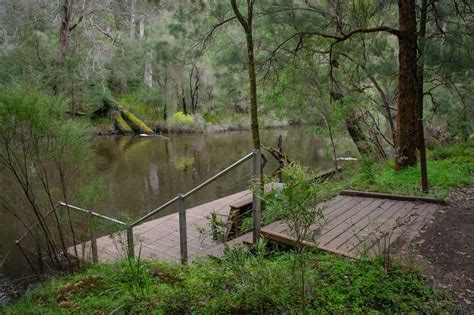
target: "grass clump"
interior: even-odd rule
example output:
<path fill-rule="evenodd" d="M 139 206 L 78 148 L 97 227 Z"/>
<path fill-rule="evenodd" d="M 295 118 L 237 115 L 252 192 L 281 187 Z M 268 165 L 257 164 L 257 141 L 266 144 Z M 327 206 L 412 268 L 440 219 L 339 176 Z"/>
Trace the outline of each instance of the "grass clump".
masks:
<path fill-rule="evenodd" d="M 133 282 L 136 276 L 126 261 L 113 264 L 95 265 L 77 275 L 53 279 L 33 290 L 7 309 L 8 314 L 46 313 L 95 313 L 106 312 L 163 314 L 168 313 L 215 314 L 244 313 L 249 314 L 274 313 L 291 313 L 300 308 L 300 300 L 296 293 L 300 288 L 300 283 L 295 275 L 293 252 L 270 252 L 263 246 L 258 246 L 253 252 L 243 247 L 229 251 L 221 260 L 204 259 L 187 266 L 172 265 L 159 262 L 141 262 L 140 270 L 146 271 L 148 278 L 146 294 L 141 294 Z M 389 272 L 384 271 L 381 259 L 369 260 L 352 260 L 327 254 L 309 253 L 305 264 L 306 274 L 307 310 L 317 313 L 391 313 L 399 312 L 436 313 L 448 311 L 452 305 L 439 291 L 432 289 L 418 271 L 403 265 L 394 265 Z"/>
<path fill-rule="evenodd" d="M 474 142 L 453 145 L 438 148 L 428 152 L 428 160 L 427 165 L 430 188 L 429 196 L 444 198 L 448 196 L 450 188 L 467 185 L 473 182 L 474 160 Z M 424 195 L 421 189 L 420 180 L 420 166 L 408 168 L 399 172 L 395 171 L 393 161 L 381 163 L 374 163 L 367 159 L 363 159 L 360 165 L 359 171 L 350 181 L 349 188 L 354 189 L 405 195 Z"/>

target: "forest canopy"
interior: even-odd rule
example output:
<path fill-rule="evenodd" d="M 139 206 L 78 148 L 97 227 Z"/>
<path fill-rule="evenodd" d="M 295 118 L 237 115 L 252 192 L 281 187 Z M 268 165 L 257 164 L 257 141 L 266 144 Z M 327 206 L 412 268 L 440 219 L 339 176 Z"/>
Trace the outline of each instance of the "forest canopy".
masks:
<path fill-rule="evenodd" d="M 201 126 L 193 129 L 190 125 L 211 125 L 249 121 L 238 118 L 252 113 L 253 135 L 261 127 L 294 123 L 310 123 L 349 135 L 354 141 L 360 153 L 385 158 L 392 151 L 396 153 L 398 167 L 416 164 L 415 148 L 422 146 L 425 131 L 428 144 L 459 139 L 467 139 L 472 131 L 472 108 L 473 32 L 472 5 L 466 0 L 440 1 L 425 0 L 383 1 L 305 1 L 301 0 L 235 1 L 192 0 L 188 1 L 131 0 L 109 1 L 83 0 L 1 0 L 0 5 L 0 85 L 6 89 L 15 84 L 50 95 L 67 104 L 67 112 L 73 116 L 87 116 L 94 120 L 117 117 L 128 109 L 157 131 L 180 129 L 198 131 L 209 130 Z M 149 133 L 151 129 L 130 128 L 120 129 L 120 121 L 114 124 L 123 133 L 139 130 Z M 178 113 L 195 117 L 183 121 Z"/>

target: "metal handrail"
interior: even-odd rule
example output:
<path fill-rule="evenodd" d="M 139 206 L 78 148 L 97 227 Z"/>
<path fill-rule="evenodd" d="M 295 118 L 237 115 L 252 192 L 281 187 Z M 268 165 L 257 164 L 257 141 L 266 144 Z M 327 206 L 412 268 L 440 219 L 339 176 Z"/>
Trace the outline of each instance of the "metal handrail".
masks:
<path fill-rule="evenodd" d="M 213 176 L 184 194 L 179 194 L 175 197 L 164 204 L 148 213 L 134 222 L 130 224 L 121 221 L 95 212 L 62 202 L 57 203 L 54 207 L 45 217 L 49 216 L 58 206 L 62 206 L 71 209 L 79 211 L 126 227 L 128 253 L 129 257 L 134 257 L 133 227 L 141 223 L 175 202 L 178 202 L 178 209 L 180 228 L 180 236 L 181 258 L 183 263 L 187 263 L 187 242 L 186 219 L 186 211 L 184 203 L 185 198 L 196 192 L 251 158 L 254 159 L 253 171 L 255 176 L 259 177 L 261 173 L 261 150 L 254 150 Z M 91 242 L 93 261 L 98 262 L 97 242 L 94 234 L 91 230 Z M 253 204 L 254 212 L 254 216 L 259 222 L 260 212 L 260 208 L 259 199 L 254 196 Z M 30 231 L 28 229 L 17 241 L 17 246 L 27 236 Z M 254 239 L 259 233 L 259 225 L 257 228 L 254 221 Z M 37 222 L 30 227 L 34 227 L 38 224 Z"/>
<path fill-rule="evenodd" d="M 221 176 L 229 172 L 229 171 L 243 163 L 253 157 L 254 153 L 255 152 L 250 152 L 250 153 L 218 173 L 201 184 L 192 189 L 186 193 L 183 194 L 182 197 L 185 198 L 197 191 L 201 189 Z"/>
<path fill-rule="evenodd" d="M 163 209 L 170 205 L 179 199 L 179 196 L 177 196 L 175 197 L 159 207 L 150 212 L 144 216 L 140 218 L 131 224 L 132 228 L 133 227 L 141 223 L 150 217 L 161 211 Z"/>
<path fill-rule="evenodd" d="M 92 211 L 68 204 L 67 204 L 63 202 L 59 202 L 59 205 L 72 209 L 80 211 L 91 215 L 102 219 L 110 221 L 114 223 L 119 224 L 123 226 L 127 226 L 127 224 L 123 222 L 118 220 Z"/>
<path fill-rule="evenodd" d="M 183 194 L 178 195 L 164 204 L 148 213 L 131 224 L 132 227 L 136 226 L 144 221 L 162 210 L 173 203 L 177 201 L 181 198 L 187 198 L 192 194 L 206 186 L 220 177 L 246 161 L 253 157 L 254 153 L 255 152 L 251 152 L 237 161 L 232 164 L 194 188 L 187 192 Z"/>

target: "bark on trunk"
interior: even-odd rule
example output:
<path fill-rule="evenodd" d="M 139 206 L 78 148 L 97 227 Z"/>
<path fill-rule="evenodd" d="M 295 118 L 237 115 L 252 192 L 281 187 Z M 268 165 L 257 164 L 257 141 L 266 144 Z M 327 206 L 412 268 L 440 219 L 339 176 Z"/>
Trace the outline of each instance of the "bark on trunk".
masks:
<path fill-rule="evenodd" d="M 424 59 L 425 39 L 426 33 L 427 13 L 428 5 L 427 0 L 421 0 L 421 7 L 420 28 L 418 38 L 418 46 L 419 50 L 417 76 L 417 101 L 418 105 L 417 108 L 418 130 L 418 147 L 420 154 L 420 160 L 421 178 L 422 190 L 427 193 L 429 188 L 428 181 L 426 155 L 426 148 L 424 135 L 423 116 L 424 80 Z"/>
<path fill-rule="evenodd" d="M 415 0 L 398 0 L 400 33 L 399 40 L 399 71 L 398 94 L 397 136 L 397 146 L 396 169 L 399 170 L 411 166 L 415 166 L 417 161 L 416 155 L 417 141 L 417 87 L 417 46 Z"/>
<path fill-rule="evenodd" d="M 181 93 L 182 109 L 184 114 L 187 115 L 188 113 L 187 109 L 185 93 L 183 85 L 181 88 L 181 91 L 182 95 Z"/>
<path fill-rule="evenodd" d="M 234 13 L 239 21 L 246 35 L 247 53 L 249 83 L 251 127 L 254 149 L 260 149 L 261 144 L 259 134 L 258 114 L 257 107 L 257 98 L 256 75 L 255 65 L 254 46 L 252 30 L 253 8 L 254 1 L 250 0 L 247 1 L 247 17 L 244 17 L 239 10 L 235 0 L 231 0 L 231 3 Z"/>
<path fill-rule="evenodd" d="M 59 42 L 58 63 L 59 67 L 63 67 L 65 63 L 65 58 L 66 54 L 69 44 L 69 32 L 71 13 L 71 7 L 74 0 L 63 0 L 62 8 L 63 10 L 59 35 Z"/>
<path fill-rule="evenodd" d="M 345 119 L 346 124 L 346 128 L 358 150 L 361 155 L 370 155 L 376 151 L 372 150 L 371 146 L 357 118 L 352 116 Z"/>
<path fill-rule="evenodd" d="M 251 122 L 251 126 L 253 141 L 254 149 L 259 149 L 261 145 L 260 140 L 259 131 L 257 100 L 256 73 L 255 68 L 254 46 L 253 41 L 252 30 L 250 27 L 250 31 L 246 33 L 247 48 L 248 62 L 248 67 L 250 90 L 250 104 Z"/>

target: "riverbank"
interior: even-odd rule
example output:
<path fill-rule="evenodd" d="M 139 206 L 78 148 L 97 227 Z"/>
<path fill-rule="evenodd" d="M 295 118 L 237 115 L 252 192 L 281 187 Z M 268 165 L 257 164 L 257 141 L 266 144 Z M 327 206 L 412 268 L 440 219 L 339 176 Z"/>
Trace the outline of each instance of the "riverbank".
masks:
<path fill-rule="evenodd" d="M 276 311 L 281 312 L 300 311 L 303 296 L 295 292 L 302 292 L 296 253 L 258 247 L 252 250 L 242 248 L 228 253 L 221 260 L 204 259 L 198 263 L 187 266 L 170 265 L 161 262 L 136 260 L 90 267 L 84 271 L 72 276 L 54 278 L 29 293 L 7 310 L 14 314 L 28 313 L 31 309 L 43 313 L 72 312 L 86 313 L 101 312 L 137 312 L 162 313 L 167 312 L 212 313 Z M 396 263 L 390 270 L 384 269 L 385 264 L 380 258 L 355 260 L 319 253 L 311 253 L 306 260 L 304 272 L 307 281 L 305 301 L 308 308 L 317 312 L 341 313 L 396 312 L 440 313 L 460 310 L 438 289 L 433 288 L 433 281 L 421 273 L 410 260 Z M 419 170 L 415 168 L 396 173 L 391 162 L 377 163 L 369 159 L 347 163 L 342 171 L 319 185 L 321 198 L 333 196 L 343 189 L 354 189 L 405 194 L 424 195 L 419 186 Z M 431 186 L 430 197 L 448 197 L 453 188 L 473 184 L 474 144 L 470 142 L 438 148 L 429 152 L 428 172 Z M 420 250 L 426 252 L 442 240 L 427 237 Z M 451 222 L 463 222 L 463 212 L 450 212 Z M 467 245 L 473 241 L 471 232 L 471 239 L 462 239 Z M 263 212 L 262 220 L 273 219 Z M 435 218 L 436 226 L 444 224 Z M 453 234 L 445 234 L 452 240 Z M 451 243 L 443 237 L 443 242 Z"/>
<path fill-rule="evenodd" d="M 203 117 L 199 115 L 184 115 L 179 112 L 166 121 L 157 121 L 151 120 L 145 121 L 156 134 L 162 134 L 205 133 L 207 134 L 216 133 L 238 131 L 250 131 L 249 119 L 247 114 L 243 115 L 233 115 L 229 117 L 222 116 L 214 117 L 216 116 Z M 260 129 L 265 129 L 284 128 L 293 125 L 300 125 L 304 122 L 296 121 L 292 121 L 284 119 L 279 119 L 274 115 L 264 116 L 260 117 Z M 93 121 L 93 134 L 97 136 L 108 135 L 116 135 L 120 133 L 113 127 L 113 121 L 109 119 L 98 119 Z"/>

